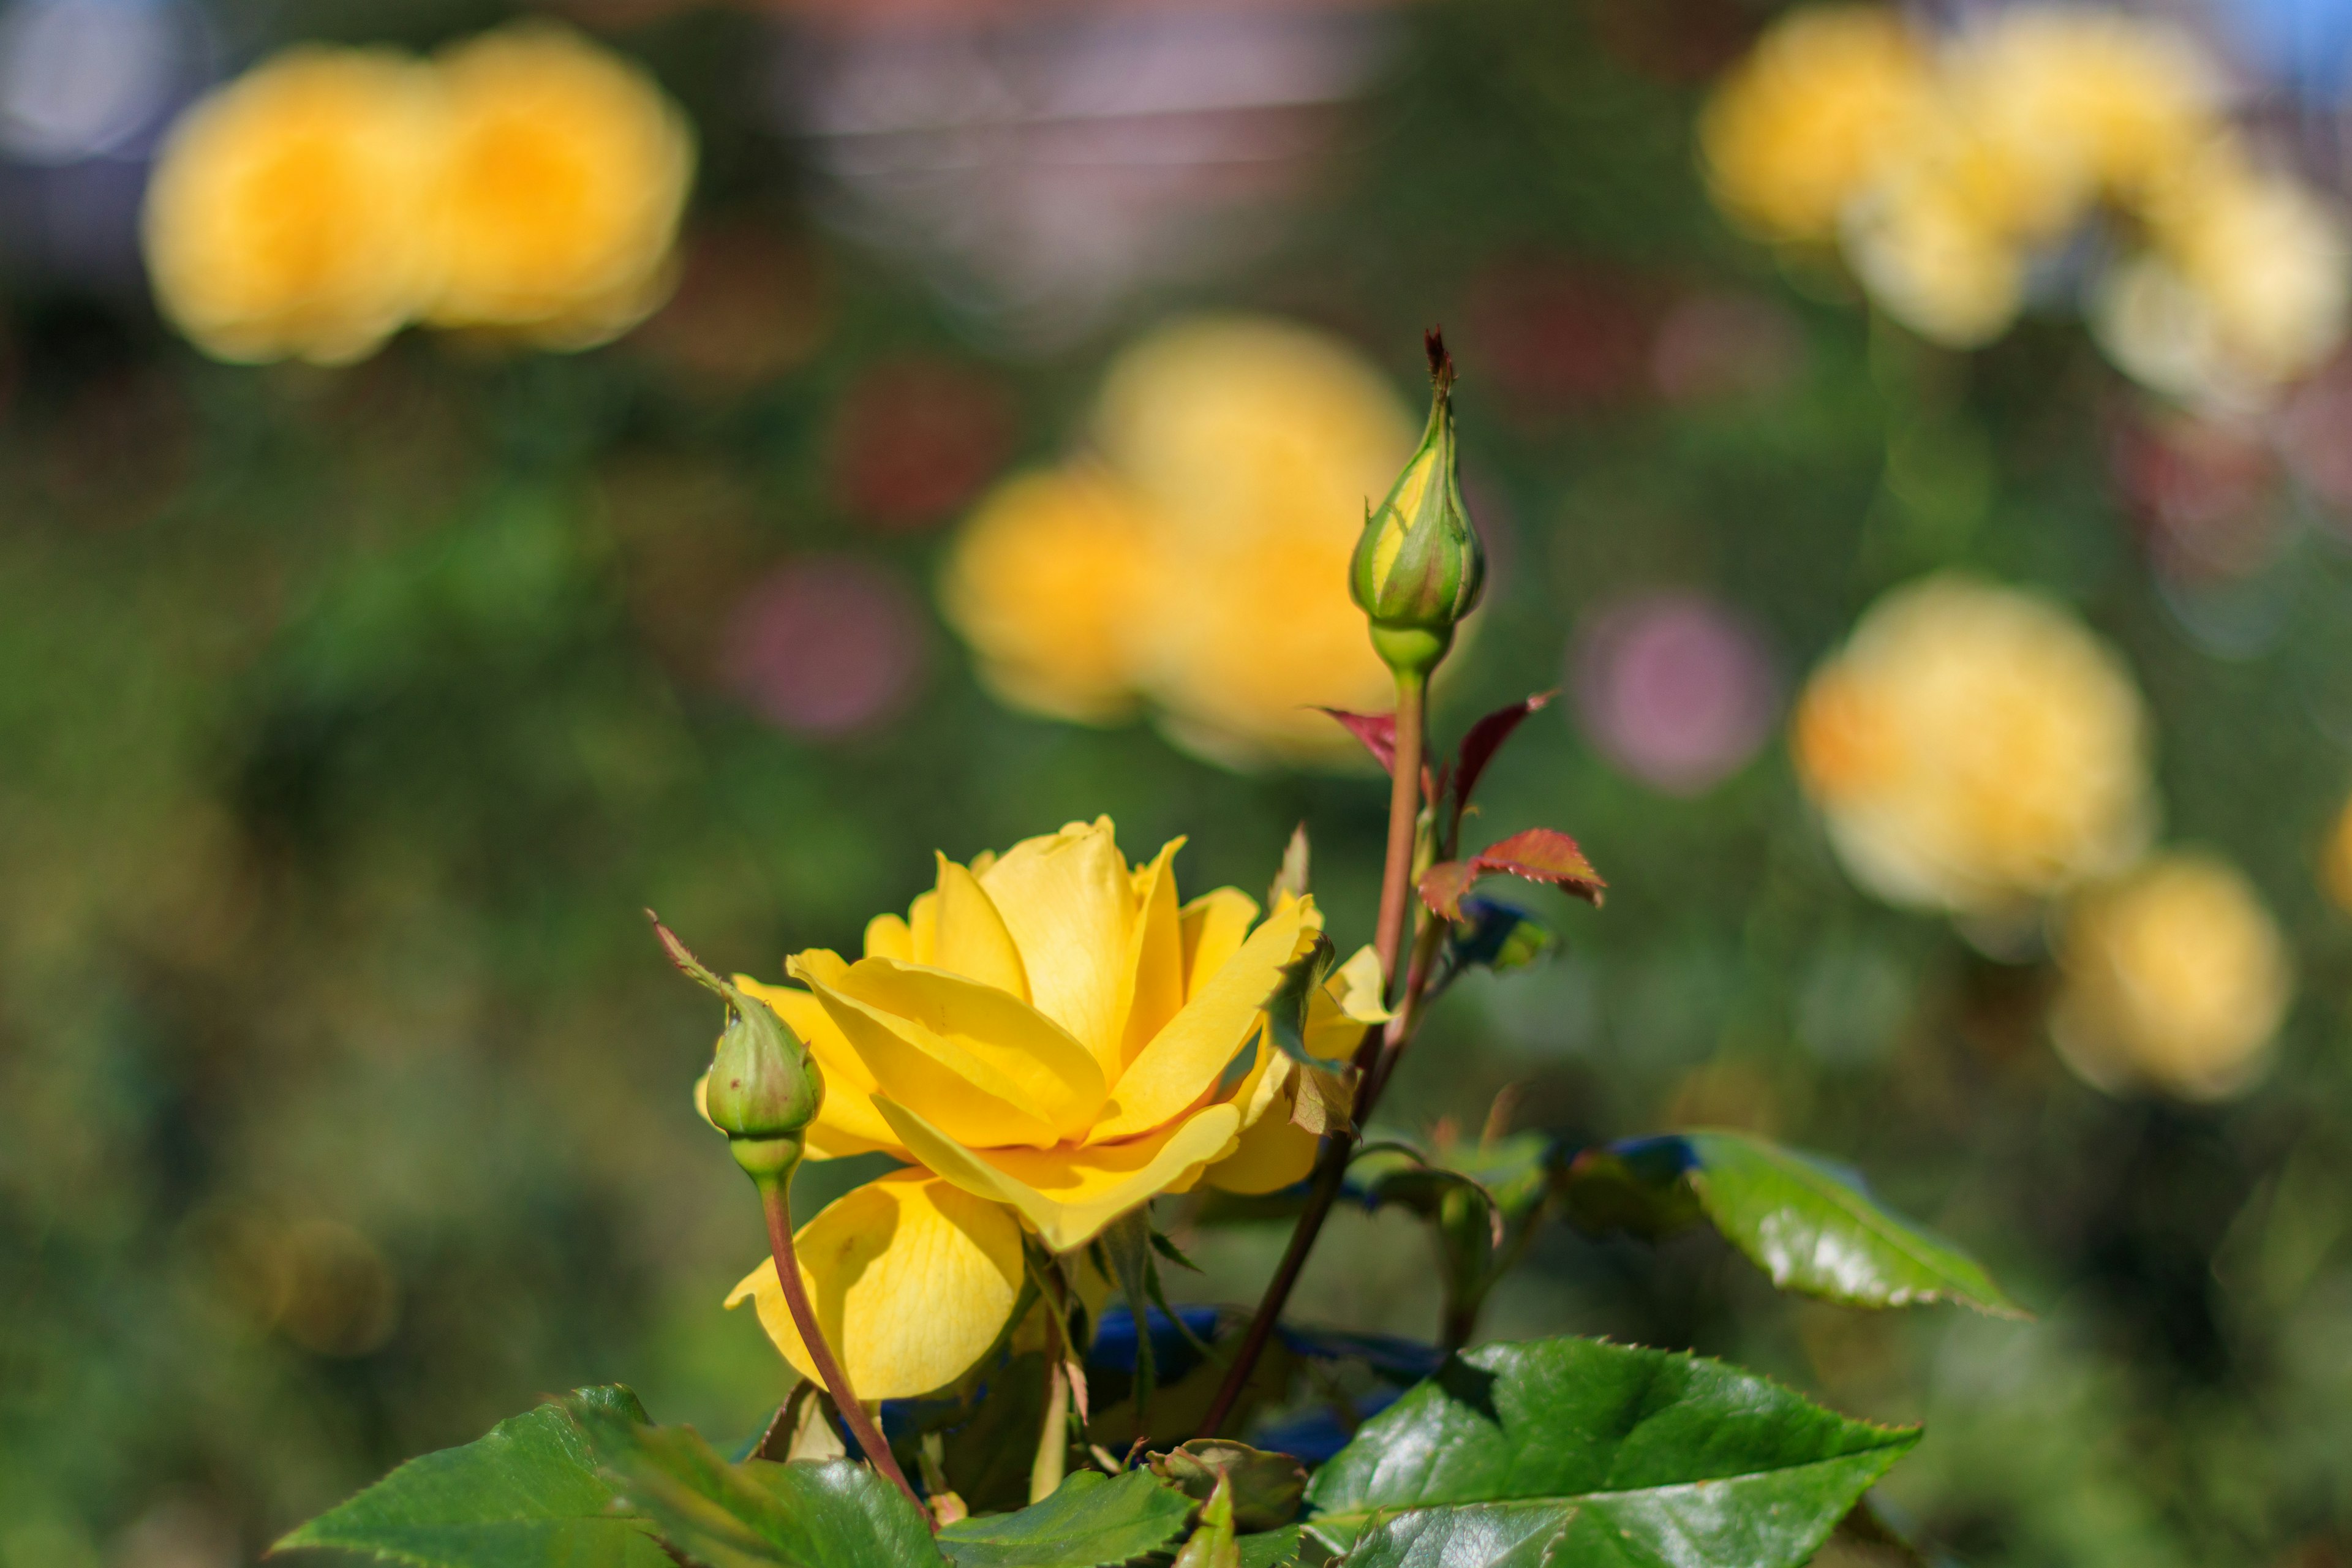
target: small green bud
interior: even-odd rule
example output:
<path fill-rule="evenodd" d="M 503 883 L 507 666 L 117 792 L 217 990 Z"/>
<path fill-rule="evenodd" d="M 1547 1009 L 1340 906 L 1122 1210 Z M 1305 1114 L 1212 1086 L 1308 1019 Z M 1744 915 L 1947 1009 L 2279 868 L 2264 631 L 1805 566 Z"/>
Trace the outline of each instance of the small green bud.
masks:
<path fill-rule="evenodd" d="M 1450 398 L 1454 371 L 1440 335 L 1433 331 L 1426 337 L 1433 388 L 1432 411 L 1422 442 L 1380 509 L 1370 510 L 1350 565 L 1350 595 L 1370 620 L 1373 643 L 1383 660 L 1399 672 L 1426 675 L 1451 647 L 1456 624 L 1477 605 L 1486 578 L 1483 550 L 1459 494 L 1456 443 Z"/>
<path fill-rule="evenodd" d="M 736 1163 L 757 1181 L 785 1179 L 803 1156 L 805 1130 L 821 1108 L 825 1091 L 822 1074 L 807 1047 L 766 1003 L 710 973 L 656 918 L 654 927 L 672 962 L 684 973 L 720 996 L 726 1005 L 726 1020 L 705 1085 L 704 1108 L 709 1119 L 728 1136 Z"/>

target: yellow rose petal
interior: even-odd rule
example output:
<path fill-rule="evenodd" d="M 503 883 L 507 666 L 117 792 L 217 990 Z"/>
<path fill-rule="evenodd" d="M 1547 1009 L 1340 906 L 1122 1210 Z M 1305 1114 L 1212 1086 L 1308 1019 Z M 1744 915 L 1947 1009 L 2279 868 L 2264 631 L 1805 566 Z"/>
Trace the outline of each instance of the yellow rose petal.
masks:
<path fill-rule="evenodd" d="M 1020 952 L 998 910 L 977 879 L 967 868 L 938 856 L 935 955 L 925 962 L 1007 993 L 1026 1003 L 1031 997 Z"/>
<path fill-rule="evenodd" d="M 1119 1070 L 1119 1027 L 1128 976 L 1125 972 L 1134 901 L 1130 876 L 1107 818 L 1093 824 L 1071 824 L 1059 833 L 1029 839 L 1008 850 L 981 879 L 1018 945 L 1035 1006 L 1092 1051 L 1108 1079 Z"/>
<path fill-rule="evenodd" d="M 1261 910 L 1257 901 L 1237 889 L 1228 887 L 1213 890 L 1185 905 L 1181 913 L 1181 935 L 1185 970 L 1187 1000 L 1198 994 L 1241 947 Z"/>
<path fill-rule="evenodd" d="M 802 1278 L 821 1328 L 861 1400 L 908 1397 L 941 1389 L 971 1368 L 1002 1333 L 1018 1298 L 1023 1274 L 1021 1229 L 1011 1213 L 917 1169 L 888 1174 L 838 1199 L 797 1231 L 794 1241 Z M 806 1378 L 817 1375 L 785 1303 L 772 1258 L 754 1269 L 726 1299 L 729 1308 L 752 1297 L 762 1326 L 785 1358 Z"/>
<path fill-rule="evenodd" d="M 866 957 L 886 957 L 909 962 L 917 962 L 912 933 L 907 921 L 897 915 L 886 912 L 876 916 L 868 922 L 864 937 L 863 951 Z"/>
<path fill-rule="evenodd" d="M 1104 1101 L 1102 1076 L 1090 1053 L 1046 1017 L 1016 997 L 955 974 L 877 958 L 846 965 L 835 954 L 817 949 L 792 959 L 791 972 L 809 984 L 886 1095 L 917 1108 L 963 1141 L 981 1146 L 1030 1143 L 1045 1147 L 1086 1128 Z"/>
<path fill-rule="evenodd" d="M 1316 911 L 1310 898 L 1270 918 L 1141 1052 L 1117 1081 L 1104 1116 L 1087 1134 L 1090 1143 L 1100 1143 L 1142 1132 L 1170 1121 L 1209 1092 L 1249 1037 L 1284 966 L 1292 961 Z"/>
<path fill-rule="evenodd" d="M 1172 839 L 1136 878 L 1138 910 L 1132 933 L 1128 1001 L 1122 1034 L 1121 1066 L 1123 1069 L 1185 1003 L 1184 964 L 1180 912 L 1172 859 L 1185 840 Z"/>
<path fill-rule="evenodd" d="M 1213 1105 L 1181 1121 L 1125 1142 L 1075 1148 L 971 1150 L 923 1117 L 885 1098 L 877 1104 L 919 1163 L 971 1194 L 1010 1205 L 1033 1226 L 1049 1248 L 1061 1253 L 1084 1246 L 1114 1219 L 1160 1194 L 1190 1190 L 1204 1167 L 1226 1156 L 1236 1143 L 1240 1113 L 1231 1105 Z"/>

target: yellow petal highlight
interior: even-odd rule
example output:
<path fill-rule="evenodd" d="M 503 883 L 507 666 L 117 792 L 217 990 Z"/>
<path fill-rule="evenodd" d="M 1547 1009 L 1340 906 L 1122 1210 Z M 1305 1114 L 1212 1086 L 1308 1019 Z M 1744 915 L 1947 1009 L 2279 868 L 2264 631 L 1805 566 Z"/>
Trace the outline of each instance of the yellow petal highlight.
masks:
<path fill-rule="evenodd" d="M 1228 887 L 1212 890 L 1184 906 L 1180 916 L 1180 936 L 1186 978 L 1186 998 L 1195 996 L 1243 944 L 1261 909 L 1257 901 L 1237 889 Z"/>
<path fill-rule="evenodd" d="M 877 1105 L 917 1160 L 944 1179 L 977 1196 L 1011 1205 L 1034 1227 L 1047 1247 L 1059 1253 L 1080 1247 L 1119 1215 L 1162 1193 L 1188 1191 L 1205 1167 L 1227 1155 L 1235 1145 L 1240 1113 L 1231 1105 L 1214 1105 L 1146 1136 L 1120 1143 L 1077 1148 L 973 1150 L 963 1146 L 920 1115 L 885 1098 Z"/>
<path fill-rule="evenodd" d="M 904 1397 L 931 1393 L 961 1377 L 997 1341 L 1017 1300 L 1023 1274 L 1021 1231 L 1012 1213 L 919 1170 L 893 1173 L 842 1196 L 797 1231 L 795 1242 L 801 1275 L 821 1328 L 862 1400 Z M 762 1326 L 782 1353 L 805 1378 L 816 1375 L 785 1302 L 772 1258 L 752 1271 L 726 1299 L 729 1308 L 752 1297 Z"/>
<path fill-rule="evenodd" d="M 1099 1143 L 1140 1133 L 1169 1121 L 1210 1091 L 1256 1026 L 1263 1006 L 1277 984 L 1281 968 L 1291 961 L 1317 913 L 1311 899 L 1302 900 L 1265 921 L 1135 1059 L 1117 1081 L 1106 1114 L 1088 1134 L 1089 1142 Z"/>
<path fill-rule="evenodd" d="M 1034 1005 L 1093 1052 L 1108 1079 L 1120 1070 L 1119 1040 L 1134 896 L 1129 872 L 1115 844 L 1110 822 L 1106 817 L 1092 824 L 1071 824 L 1058 833 L 1025 840 L 1004 854 L 981 879 L 1021 952 Z"/>
<path fill-rule="evenodd" d="M 1276 1192 L 1305 1179 L 1312 1170 L 1320 1140 L 1296 1124 L 1291 1116 L 1297 1074 L 1286 1058 L 1265 1080 L 1274 1090 L 1261 1112 L 1241 1132 L 1234 1152 L 1208 1169 L 1202 1179 L 1207 1185 L 1236 1194 L 1254 1194 Z"/>
<path fill-rule="evenodd" d="M 891 958 L 908 962 L 915 962 L 913 935 L 906 920 L 895 914 L 886 912 L 874 917 L 866 929 L 863 947 L 864 956 Z"/>
<path fill-rule="evenodd" d="M 927 963 L 1001 990 L 1026 1003 L 1031 996 L 1020 952 L 992 900 L 969 870 L 940 855 L 938 864 L 935 955 Z"/>
<path fill-rule="evenodd" d="M 1121 1037 L 1121 1068 L 1128 1065 L 1185 1004 L 1184 964 L 1173 858 L 1185 841 L 1180 837 L 1164 846 L 1153 861 L 1138 873 L 1135 879 L 1138 910 L 1130 939 L 1130 989 Z"/>
<path fill-rule="evenodd" d="M 824 1158 L 877 1150 L 900 1152 L 898 1140 L 873 1107 L 872 1097 L 877 1082 L 816 997 L 804 990 L 766 984 L 738 973 L 734 984 L 769 1005 L 810 1049 L 825 1080 L 825 1094 L 817 1118 L 810 1129 L 809 1146 Z"/>
<path fill-rule="evenodd" d="M 911 953 L 910 962 L 925 964 L 936 964 L 938 952 L 939 899 L 935 889 L 919 895 L 911 903 L 908 919 L 910 931 Z"/>
<path fill-rule="evenodd" d="M 809 984 L 886 1095 L 916 1108 L 961 1141 L 982 1146 L 1029 1143 L 1045 1147 L 1085 1128 L 1104 1100 L 1101 1075 L 1090 1054 L 1046 1018 L 1013 996 L 946 972 L 874 958 L 845 965 L 835 953 L 815 949 L 791 960 L 792 972 Z"/>

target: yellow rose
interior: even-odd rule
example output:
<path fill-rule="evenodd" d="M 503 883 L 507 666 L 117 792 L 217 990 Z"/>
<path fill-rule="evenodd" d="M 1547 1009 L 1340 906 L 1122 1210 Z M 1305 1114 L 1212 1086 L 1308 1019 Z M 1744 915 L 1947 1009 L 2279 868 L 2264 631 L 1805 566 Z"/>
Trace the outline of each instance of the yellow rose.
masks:
<path fill-rule="evenodd" d="M 1212 317 L 1166 327 L 1130 347 L 1109 370 L 1095 414 L 1096 455 L 1055 469 L 1015 475 L 989 494 L 958 534 L 940 582 L 945 614 L 977 653 L 982 679 L 1012 704 L 1064 718 L 1107 721 L 1148 701 L 1172 739 L 1198 754 L 1235 765 L 1351 759 L 1355 744 L 1315 707 L 1385 710 L 1393 684 L 1348 592 L 1349 565 L 1368 503 L 1383 494 L 1412 449 L 1418 428 L 1379 373 L 1335 339 L 1286 322 Z"/>
<path fill-rule="evenodd" d="M 693 165 L 692 136 L 682 116 L 645 72 L 563 27 L 541 22 L 511 26 L 458 47 L 443 58 L 439 69 L 446 107 L 446 160 L 436 193 L 435 230 L 442 264 L 440 285 L 427 315 L 436 325 L 514 328 L 547 343 L 576 348 L 614 337 L 657 307 L 672 282 L 671 256 Z"/>
<path fill-rule="evenodd" d="M 2145 1085 L 2183 1100 L 2225 1099 L 2250 1088 L 2268 1066 L 2268 1049 L 2292 997 L 2293 982 L 2286 945 L 2278 927 L 2242 873 L 2223 861 L 2201 854 L 2174 853 L 2155 858 L 2117 883 L 2084 895 L 2065 915 L 2058 948 L 2063 983 L 2052 1015 L 2053 1036 L 2065 1062 L 2084 1080 L 2111 1092 Z"/>
<path fill-rule="evenodd" d="M 1792 742 L 1801 784 L 1823 813 L 1832 844 L 1855 880 L 1889 901 L 1966 912 L 1998 912 L 2126 866 L 2147 838 L 2154 815 L 2143 702 L 2119 658 L 2058 605 L 2034 595 L 1957 575 L 1938 575 L 1893 591 L 1862 619 L 1846 645 L 1811 676 L 1797 707 Z"/>
<path fill-rule="evenodd" d="M 1967 171 L 1923 164 L 1854 204 L 1844 227 L 1848 259 L 1874 300 L 1890 314 L 1929 339 L 1954 347 L 1974 347 L 1995 339 L 2012 324 L 2022 302 L 2027 258 L 2003 218 L 1967 188 Z"/>
<path fill-rule="evenodd" d="M 429 289 L 436 262 L 425 217 L 438 150 L 438 103 L 432 79 L 423 68 L 385 51 L 303 47 L 288 51 L 207 96 L 182 117 L 162 149 L 147 194 L 142 226 L 148 267 L 162 312 L 206 352 L 226 360 L 262 361 L 293 356 L 332 364 L 363 358 L 414 314 Z"/>
<path fill-rule="evenodd" d="M 1933 102 L 1932 68 L 1899 15 L 1874 5 L 1800 8 L 1782 17 L 1717 88 L 1699 123 L 1699 145 L 1711 186 L 1725 210 L 1767 238 L 1789 241 L 1832 240 L 1845 209 L 1908 144 Z"/>
<path fill-rule="evenodd" d="M 1311 943 L 1322 921 L 1311 899 L 1286 900 L 1262 922 L 1255 901 L 1228 887 L 1181 903 L 1171 864 L 1181 840 L 1130 868 L 1107 819 L 1072 826 L 964 866 L 940 858 L 936 885 L 902 917 L 884 914 L 868 924 L 860 960 L 814 949 L 789 960 L 794 987 L 737 982 L 772 1005 L 813 1051 L 827 1081 L 822 1110 L 806 1136 L 813 1159 L 882 1150 L 909 1167 L 840 1198 L 796 1233 L 803 1274 L 821 1323 L 862 1398 L 923 1394 L 953 1381 L 1000 1339 L 1021 1293 L 1024 1232 L 1056 1255 L 1080 1249 L 1115 1219 L 1158 1196 L 1206 1182 L 1238 1191 L 1270 1191 L 1306 1175 L 1316 1141 L 1291 1121 L 1297 1066 L 1258 1037 L 1280 970 Z M 1318 1056 L 1346 1057 L 1380 1016 L 1377 967 L 1367 952 L 1350 962 L 1313 1002 L 1307 1044 Z M 752 1271 L 728 1300 L 755 1299 L 764 1328 L 796 1369 L 814 1375 L 770 1262 Z"/>

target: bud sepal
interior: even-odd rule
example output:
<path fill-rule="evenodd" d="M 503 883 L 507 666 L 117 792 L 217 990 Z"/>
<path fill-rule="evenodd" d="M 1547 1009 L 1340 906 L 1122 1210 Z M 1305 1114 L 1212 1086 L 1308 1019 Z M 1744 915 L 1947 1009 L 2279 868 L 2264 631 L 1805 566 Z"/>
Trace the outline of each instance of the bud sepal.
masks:
<path fill-rule="evenodd" d="M 1458 456 L 1450 396 L 1455 373 L 1441 336 L 1433 331 L 1426 339 L 1433 384 L 1432 410 L 1422 441 L 1381 507 L 1369 510 L 1350 566 L 1350 595 L 1370 619 L 1375 651 L 1399 675 L 1427 675 L 1451 647 L 1456 626 L 1475 606 L 1484 590 L 1485 555 L 1458 489 Z"/>

